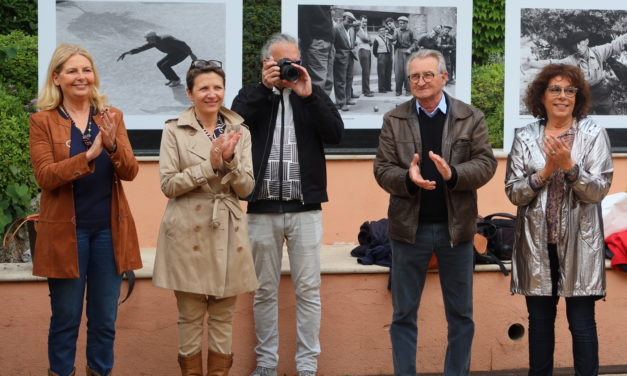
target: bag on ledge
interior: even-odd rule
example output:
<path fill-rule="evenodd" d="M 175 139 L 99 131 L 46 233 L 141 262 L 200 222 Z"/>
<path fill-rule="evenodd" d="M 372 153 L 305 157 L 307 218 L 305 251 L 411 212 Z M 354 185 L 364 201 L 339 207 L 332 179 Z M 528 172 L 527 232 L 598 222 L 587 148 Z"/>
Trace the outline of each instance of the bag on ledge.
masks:
<path fill-rule="evenodd" d="M 484 244 L 485 250 L 475 247 L 475 264 L 497 264 L 505 276 L 510 275 L 502 262 L 511 260 L 512 255 L 516 224 L 516 216 L 506 213 L 495 213 L 482 218 L 477 219 L 477 237 L 487 239 L 487 245 Z M 480 244 L 482 243 L 475 241 L 475 245 Z"/>

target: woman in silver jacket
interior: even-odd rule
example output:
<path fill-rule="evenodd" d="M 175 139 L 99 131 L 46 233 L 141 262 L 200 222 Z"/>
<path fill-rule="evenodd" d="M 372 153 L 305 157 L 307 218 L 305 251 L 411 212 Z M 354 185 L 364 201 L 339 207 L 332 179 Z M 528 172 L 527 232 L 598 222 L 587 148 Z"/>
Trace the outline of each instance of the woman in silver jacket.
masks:
<path fill-rule="evenodd" d="M 609 140 L 605 130 L 586 116 L 591 105 L 590 90 L 579 68 L 563 64 L 551 64 L 542 69 L 527 89 L 525 104 L 537 121 L 517 130 L 507 165 L 505 189 L 510 201 L 518 207 L 518 218 L 513 255 L 511 292 L 525 295 L 529 318 L 529 375 L 551 375 L 553 371 L 554 331 L 557 304 L 560 296 L 565 298 L 567 315 L 573 343 L 574 368 L 577 375 L 596 375 L 598 371 L 598 343 L 594 313 L 595 301 L 605 295 L 604 242 L 599 216 L 599 204 L 610 188 L 613 171 Z"/>

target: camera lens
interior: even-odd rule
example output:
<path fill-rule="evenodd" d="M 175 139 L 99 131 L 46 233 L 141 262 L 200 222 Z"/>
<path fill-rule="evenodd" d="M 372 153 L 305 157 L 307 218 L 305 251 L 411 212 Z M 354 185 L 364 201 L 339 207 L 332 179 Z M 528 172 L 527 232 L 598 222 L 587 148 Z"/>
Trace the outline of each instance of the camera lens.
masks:
<path fill-rule="evenodd" d="M 299 79 L 300 73 L 298 69 L 291 65 L 293 61 L 286 59 L 282 59 L 277 63 L 280 68 L 280 79 L 284 79 L 293 82 L 297 81 Z"/>
<path fill-rule="evenodd" d="M 298 69 L 297 69 L 291 65 L 286 65 L 281 68 L 281 72 L 280 75 L 282 79 L 286 79 L 286 80 L 294 82 L 298 80 L 299 78 L 299 73 Z"/>

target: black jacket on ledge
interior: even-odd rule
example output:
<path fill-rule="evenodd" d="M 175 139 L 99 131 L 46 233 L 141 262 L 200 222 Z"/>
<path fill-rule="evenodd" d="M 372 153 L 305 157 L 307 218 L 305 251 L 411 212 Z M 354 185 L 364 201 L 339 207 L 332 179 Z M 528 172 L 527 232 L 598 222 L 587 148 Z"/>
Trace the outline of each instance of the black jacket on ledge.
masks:
<path fill-rule="evenodd" d="M 301 186 L 304 205 L 317 204 L 328 201 L 328 197 L 326 189 L 326 167 L 323 143 L 332 144 L 337 144 L 341 141 L 344 125 L 337 108 L 324 91 L 313 84 L 311 96 L 302 98 L 292 92 L 289 97 L 293 112 L 300 170 Z M 260 83 L 244 86 L 233 101 L 232 109 L 245 119 L 245 124 L 249 127 L 252 140 L 252 153 L 255 182 L 255 187 L 252 194 L 245 199 L 251 203 L 257 200 L 271 149 L 277 116 L 281 115 L 279 107 L 281 97 Z"/>

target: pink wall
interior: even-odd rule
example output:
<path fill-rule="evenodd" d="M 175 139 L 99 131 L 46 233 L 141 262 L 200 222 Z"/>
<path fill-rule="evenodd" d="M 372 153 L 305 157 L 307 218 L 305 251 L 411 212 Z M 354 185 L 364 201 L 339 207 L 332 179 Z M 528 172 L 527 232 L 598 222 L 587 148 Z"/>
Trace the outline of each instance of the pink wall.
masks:
<path fill-rule="evenodd" d="M 373 159 L 362 159 L 354 160 L 335 159 L 327 161 L 329 202 L 323 205 L 324 244 L 340 242 L 356 242 L 356 237 L 360 224 L 367 220 L 375 220 L 387 216 L 388 194 L 377 185 L 372 172 Z M 132 182 L 124 184 L 137 225 L 141 247 L 155 247 L 159 225 L 166 203 L 166 197 L 160 192 L 159 181 L 158 162 L 141 162 L 139 176 Z M 494 178 L 478 191 L 480 215 L 485 215 L 495 212 L 506 212 L 515 213 L 515 207 L 509 203 L 503 189 L 506 164 L 506 159 L 501 158 Z M 627 158 L 614 158 L 615 170 L 613 183 L 610 193 L 618 192 L 627 190 Z"/>
<path fill-rule="evenodd" d="M 388 329 L 391 317 L 391 298 L 387 289 L 387 274 L 324 274 L 322 281 L 322 325 L 320 338 L 322 351 L 319 361 L 320 376 L 365 375 L 392 375 L 391 348 Z M 120 307 L 117 323 L 115 375 L 173 376 L 178 374 L 177 356 L 176 303 L 172 292 L 151 286 L 149 279 L 141 279 L 131 299 Z M 512 324 L 520 324 L 526 328 L 527 315 L 523 297 L 509 294 L 509 278 L 497 272 L 477 272 L 474 279 L 474 306 L 475 334 L 473 343 L 471 371 L 523 370 L 527 367 L 527 333 L 517 340 L 510 338 L 508 331 Z M 13 376 L 44 375 L 47 367 L 47 334 L 50 312 L 47 286 L 45 282 L 0 283 L 1 318 L 0 329 L 0 375 Z M 601 367 L 617 366 L 613 372 L 626 371 L 624 313 L 627 309 L 627 273 L 608 271 L 608 298 L 598 302 L 596 312 L 600 349 Z M 420 373 L 442 373 L 446 343 L 446 324 L 437 273 L 429 273 L 419 314 L 418 369 Z M 235 315 L 233 349 L 235 360 L 231 376 L 247 376 L 255 366 L 254 344 L 255 340 L 252 312 L 252 293 L 239 296 Z M 279 375 L 294 375 L 295 323 L 294 319 L 295 303 L 292 286 L 288 276 L 282 276 L 279 296 L 280 356 Z M 556 332 L 555 368 L 572 367 L 571 343 L 563 301 L 559 305 Z M 85 326 L 83 322 L 77 353 L 77 375 L 82 375 L 85 363 Z"/>

